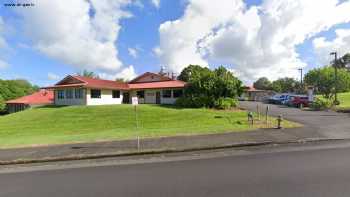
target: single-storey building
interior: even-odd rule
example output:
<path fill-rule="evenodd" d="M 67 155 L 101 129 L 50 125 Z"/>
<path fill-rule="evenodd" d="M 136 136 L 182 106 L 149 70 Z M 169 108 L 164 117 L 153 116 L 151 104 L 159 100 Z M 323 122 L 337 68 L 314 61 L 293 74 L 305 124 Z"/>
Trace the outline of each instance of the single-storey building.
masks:
<path fill-rule="evenodd" d="M 115 104 L 130 103 L 132 97 L 138 97 L 139 103 L 158 104 L 174 104 L 177 98 L 181 97 L 186 83 L 169 77 L 154 73 L 146 72 L 127 83 L 80 76 L 75 76 L 69 75 L 54 85 L 46 88 L 54 91 L 54 105 L 94 105 Z"/>
<path fill-rule="evenodd" d="M 47 90 L 41 90 L 39 91 L 34 93 L 30 95 L 24 96 L 16 99 L 10 100 L 6 102 L 6 110 L 8 113 L 12 113 L 25 110 L 26 109 L 33 107 L 47 105 L 52 105 L 54 102 L 54 95 L 53 91 Z"/>
<path fill-rule="evenodd" d="M 244 88 L 243 95 L 240 97 L 246 98 L 250 101 L 263 101 L 267 100 L 267 99 L 275 94 L 273 91 L 269 90 L 262 90 L 256 89 L 252 86 L 245 86 Z"/>

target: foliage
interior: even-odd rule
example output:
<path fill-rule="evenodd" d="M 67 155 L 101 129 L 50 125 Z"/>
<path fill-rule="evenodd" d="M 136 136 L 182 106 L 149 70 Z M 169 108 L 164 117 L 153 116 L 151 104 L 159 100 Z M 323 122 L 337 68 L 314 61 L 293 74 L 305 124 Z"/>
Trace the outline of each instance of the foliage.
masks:
<path fill-rule="evenodd" d="M 92 71 L 89 71 L 84 69 L 82 72 L 78 73 L 77 74 L 77 75 L 87 77 L 93 78 L 97 78 L 98 80 L 99 76 L 97 74 Z"/>
<path fill-rule="evenodd" d="M 215 101 L 215 108 L 220 109 L 228 109 L 232 108 L 237 107 L 238 103 L 238 100 L 237 99 L 229 98 L 219 98 L 219 99 Z"/>
<path fill-rule="evenodd" d="M 281 78 L 276 80 L 277 81 L 273 81 L 271 86 L 273 91 L 280 92 L 294 92 L 300 90 L 300 82 L 292 78 L 286 77 L 285 78 Z"/>
<path fill-rule="evenodd" d="M 124 83 L 129 82 L 123 78 L 116 78 L 115 80 L 116 82 L 120 82 Z"/>
<path fill-rule="evenodd" d="M 5 109 L 5 101 L 1 95 L 0 96 L 0 111 L 4 109 Z"/>
<path fill-rule="evenodd" d="M 270 80 L 269 82 L 269 79 L 265 77 L 263 77 L 259 78 L 255 83 L 254 81 L 253 87 L 260 90 L 271 90 L 272 88 L 272 84 Z"/>
<path fill-rule="evenodd" d="M 222 97 L 227 98 L 235 98 L 242 94 L 243 89 L 241 81 L 237 78 L 229 71 L 225 67 L 221 66 L 214 70 L 209 70 L 211 69 L 201 67 L 197 65 L 190 65 L 182 71 L 178 78 L 178 79 L 188 82 L 183 95 L 189 99 L 179 100 L 178 104 L 191 105 L 190 107 L 208 107 L 210 108 L 215 107 L 215 103 L 218 99 Z"/>
<path fill-rule="evenodd" d="M 0 111 L 3 110 L 4 110 L 4 101 L 10 100 L 30 94 L 38 90 L 39 89 L 38 86 L 33 85 L 28 82 L 28 81 L 22 79 L 10 80 L 1 80 L 0 78 Z"/>
<path fill-rule="evenodd" d="M 330 66 L 326 66 L 326 67 L 311 69 L 305 76 L 304 82 L 308 85 L 314 86 L 315 90 L 317 94 L 321 94 L 326 98 L 328 99 L 333 97 L 335 92 L 335 85 L 336 85 L 334 68 Z M 338 69 L 338 75 L 337 86 L 338 92 L 345 92 L 350 91 L 350 73 L 345 69 Z"/>
<path fill-rule="evenodd" d="M 328 109 L 332 107 L 332 101 L 329 99 L 323 98 L 319 98 L 317 96 L 311 105 L 311 109 L 312 108 L 316 110 L 321 110 Z"/>

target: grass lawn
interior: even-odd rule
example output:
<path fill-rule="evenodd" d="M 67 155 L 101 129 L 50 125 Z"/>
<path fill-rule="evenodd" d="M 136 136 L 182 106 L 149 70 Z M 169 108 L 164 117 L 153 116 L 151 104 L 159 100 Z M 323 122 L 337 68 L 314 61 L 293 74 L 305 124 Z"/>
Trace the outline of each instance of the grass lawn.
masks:
<path fill-rule="evenodd" d="M 169 106 L 147 105 L 138 105 L 138 113 L 139 125 L 137 130 L 136 128 L 134 110 L 132 105 L 109 105 L 105 106 L 80 106 L 58 107 L 44 107 L 36 108 L 4 116 L 0 116 L 0 148 L 18 147 L 80 142 L 88 142 L 108 140 L 134 139 L 138 134 L 142 137 L 153 137 L 202 134 L 245 131 L 260 127 L 266 127 L 266 124 L 258 124 L 253 127 L 249 126 L 247 122 L 247 113 L 244 111 L 222 111 L 207 109 L 181 109 Z M 293 127 L 298 125 L 287 121 L 283 121 L 284 127 Z M 270 121 L 276 121 L 271 118 Z"/>
<path fill-rule="evenodd" d="M 338 94 L 338 98 L 340 102 L 340 104 L 341 105 L 337 106 L 337 108 L 342 109 L 350 109 L 350 92 L 346 92 L 348 93 L 340 93 Z"/>

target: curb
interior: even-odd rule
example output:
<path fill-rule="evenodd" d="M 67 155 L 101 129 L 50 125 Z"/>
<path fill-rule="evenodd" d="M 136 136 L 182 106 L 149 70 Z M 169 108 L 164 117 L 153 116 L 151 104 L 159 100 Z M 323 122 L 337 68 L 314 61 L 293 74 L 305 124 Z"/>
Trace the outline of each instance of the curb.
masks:
<path fill-rule="evenodd" d="M 346 139 L 334 138 L 308 138 L 310 139 L 305 139 L 290 141 L 274 141 L 252 142 L 248 142 L 232 144 L 221 145 L 217 146 L 199 147 L 183 149 L 164 149 L 139 151 L 119 153 L 92 154 L 86 155 L 75 155 L 60 157 L 51 157 L 36 159 L 20 159 L 14 160 L 0 161 L 0 166 L 23 164 L 44 163 L 48 162 L 69 161 L 80 160 L 97 159 L 128 156 L 151 155 L 153 154 L 172 153 L 191 152 L 196 151 L 213 150 L 229 148 L 246 147 L 256 146 L 273 145 L 294 144 L 301 143 L 305 143 L 327 141 L 337 141 L 344 140 Z"/>

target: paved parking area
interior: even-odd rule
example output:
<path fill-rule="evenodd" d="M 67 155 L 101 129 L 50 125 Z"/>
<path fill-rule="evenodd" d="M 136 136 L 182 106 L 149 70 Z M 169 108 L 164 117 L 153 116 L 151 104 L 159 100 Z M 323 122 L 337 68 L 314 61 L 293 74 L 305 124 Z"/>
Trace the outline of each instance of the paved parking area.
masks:
<path fill-rule="evenodd" d="M 241 107 L 251 111 L 257 111 L 257 106 L 264 111 L 265 111 L 267 105 L 269 106 L 269 115 L 275 116 L 282 115 L 286 119 L 304 124 L 304 128 L 299 128 L 296 130 L 300 130 L 300 132 L 316 132 L 321 135 L 328 138 L 333 138 L 350 139 L 350 113 L 340 113 L 332 111 L 317 111 L 303 110 L 296 108 L 289 107 L 281 105 L 267 104 L 261 102 L 242 101 L 240 104 Z"/>

